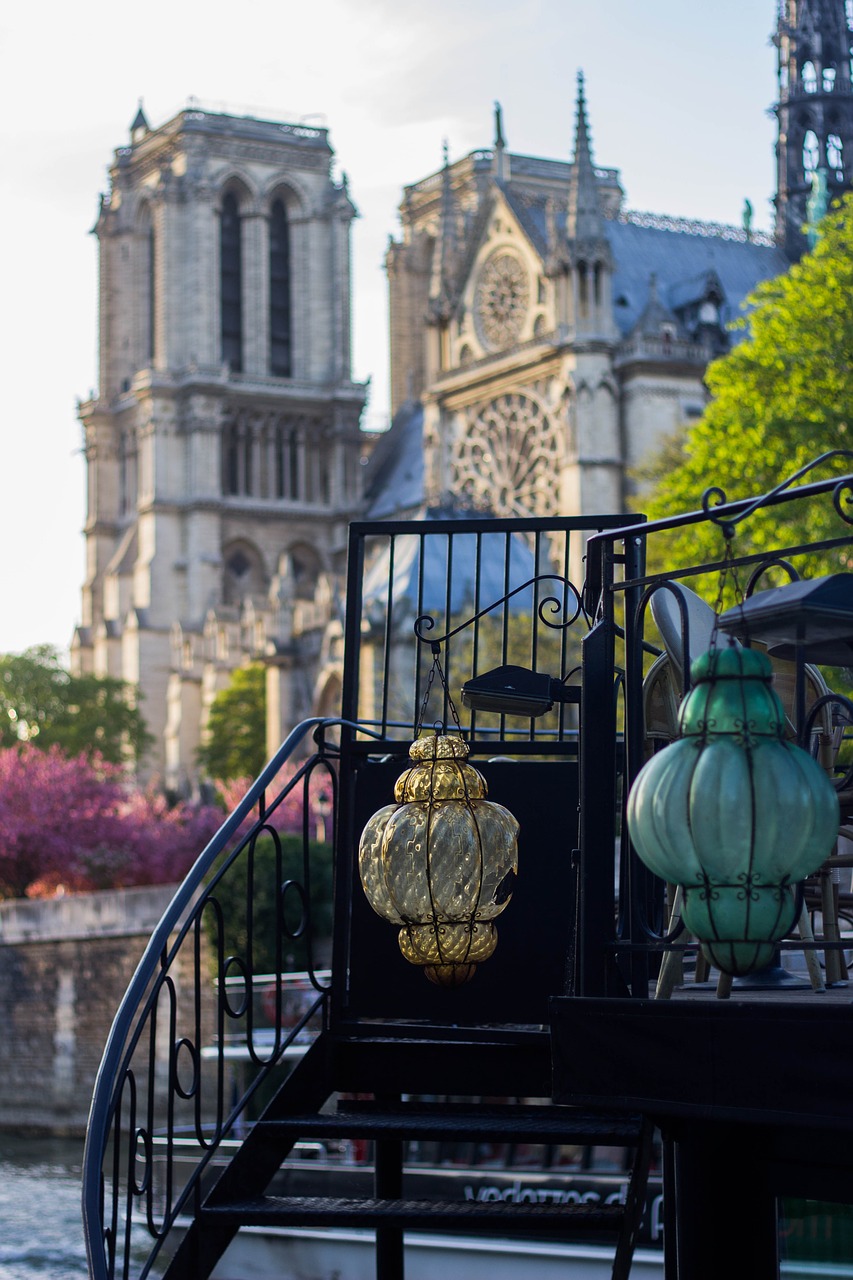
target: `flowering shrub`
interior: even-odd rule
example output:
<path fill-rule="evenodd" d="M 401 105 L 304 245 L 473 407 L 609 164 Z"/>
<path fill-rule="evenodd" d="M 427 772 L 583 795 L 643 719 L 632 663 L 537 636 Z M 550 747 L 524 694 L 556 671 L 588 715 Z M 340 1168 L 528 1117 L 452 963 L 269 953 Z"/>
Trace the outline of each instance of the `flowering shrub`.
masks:
<path fill-rule="evenodd" d="M 284 971 L 305 970 L 309 959 L 308 935 L 303 930 L 301 893 L 284 888 L 291 881 L 307 889 L 310 906 L 311 955 L 315 966 L 331 936 L 333 863 L 331 818 L 333 783 L 325 767 L 317 767 L 307 780 L 300 780 L 271 813 L 267 825 L 279 833 L 280 842 L 263 830 L 255 841 L 251 861 L 243 852 L 212 890 L 225 922 L 221 939 L 215 913 L 207 911 L 204 918 L 212 955 L 240 956 L 253 973 L 274 973 L 280 962 Z M 216 783 L 219 798 L 229 813 L 237 807 L 253 782 L 251 778 Z M 272 803 L 300 766 L 294 763 L 285 763 L 271 788 L 268 803 Z M 257 807 L 234 838 L 243 839 L 257 819 Z M 308 845 L 303 845 L 303 812 L 308 807 Z M 228 855 L 224 855 L 212 870 L 211 880 Z M 310 882 L 306 885 L 306 856 Z"/>
<path fill-rule="evenodd" d="M 57 746 L 45 751 L 29 746 L 0 750 L 0 898 L 49 896 L 60 891 L 79 891 L 178 882 L 224 820 L 218 807 L 181 804 L 170 809 L 164 797 L 153 791 L 128 791 L 122 769 L 96 756 L 67 757 Z"/>
<path fill-rule="evenodd" d="M 331 811 L 331 803 L 333 792 L 331 779 L 325 768 L 320 767 L 313 771 L 307 783 L 302 779 L 277 806 L 271 820 L 271 825 L 280 832 L 301 834 L 303 830 L 303 815 L 307 791 L 307 803 L 309 818 L 309 837 L 324 839 L 326 821 Z M 226 813 L 232 813 L 244 797 L 254 781 L 250 776 L 224 781 L 219 781 L 215 783 L 217 797 Z M 278 795 L 297 771 L 298 764 L 285 763 L 278 773 L 271 789 L 271 798 Z M 246 824 L 256 821 L 257 811 Z"/>

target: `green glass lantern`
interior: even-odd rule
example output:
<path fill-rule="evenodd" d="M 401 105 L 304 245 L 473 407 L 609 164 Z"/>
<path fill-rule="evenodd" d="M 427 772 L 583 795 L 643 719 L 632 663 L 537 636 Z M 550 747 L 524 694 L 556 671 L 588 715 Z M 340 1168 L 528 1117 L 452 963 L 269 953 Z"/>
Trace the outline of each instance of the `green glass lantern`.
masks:
<path fill-rule="evenodd" d="M 408 751 L 414 763 L 395 783 L 396 803 L 383 807 L 368 820 L 359 843 L 359 870 L 365 893 L 375 912 L 399 926 L 399 945 L 404 957 L 438 985 L 457 986 L 471 979 L 478 964 L 493 954 L 498 940 L 494 919 L 508 905 L 517 873 L 517 821 L 507 809 L 488 800 L 486 779 L 467 762 L 468 745 L 456 736 L 430 734 L 417 738 Z"/>
<path fill-rule="evenodd" d="M 683 888 L 682 920 L 698 940 L 707 959 L 726 974 L 742 975 L 771 964 L 777 944 L 796 924 L 796 902 L 791 887 L 816 870 L 830 853 L 839 827 L 839 799 L 826 773 L 808 753 L 786 740 L 784 710 L 772 686 L 772 666 L 765 653 L 746 648 L 709 649 L 691 667 L 692 687 L 680 708 L 679 739 L 646 762 L 630 791 L 627 816 L 630 835 L 638 855 L 656 875 Z"/>

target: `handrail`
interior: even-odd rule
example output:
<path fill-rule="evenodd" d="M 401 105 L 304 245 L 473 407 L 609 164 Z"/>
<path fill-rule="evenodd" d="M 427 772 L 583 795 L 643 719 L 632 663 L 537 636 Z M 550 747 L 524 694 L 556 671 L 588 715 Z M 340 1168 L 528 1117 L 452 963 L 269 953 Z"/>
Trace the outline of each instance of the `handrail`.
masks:
<path fill-rule="evenodd" d="M 129 1163 L 133 1166 L 135 1145 L 147 1139 L 143 1129 L 136 1127 L 136 1081 L 130 1066 L 150 1016 L 156 1021 L 157 997 L 168 981 L 169 967 L 191 930 L 196 928 L 195 958 L 198 962 L 198 928 L 206 900 L 197 896 L 216 861 L 257 807 L 259 819 L 234 851 L 226 866 L 247 847 L 251 858 L 259 832 L 274 833 L 268 822 L 278 804 L 327 756 L 318 756 L 304 763 L 268 809 L 264 793 L 310 731 L 347 726 L 371 737 L 377 736 L 364 726 L 337 718 L 317 717 L 305 720 L 293 730 L 193 864 L 151 936 L 111 1026 L 93 1090 L 83 1160 L 83 1219 L 90 1280 L 111 1280 L 117 1242 L 108 1238 L 102 1170 L 109 1146 L 113 1124 L 122 1104 L 122 1093 L 129 1080 L 133 1126 L 127 1134 Z M 310 964 L 310 978 L 319 995 L 288 1036 L 277 1042 L 269 1058 L 259 1064 L 269 1070 L 325 1001 L 325 991 Z M 181 1047 L 185 1046 L 197 1074 L 198 1058 L 189 1042 L 179 1041 L 169 1064 L 169 1084 L 177 1098 L 189 1099 L 193 1092 L 182 1091 L 178 1059 Z M 220 1113 L 202 1164 L 207 1164 L 217 1146 L 252 1093 L 251 1087 L 224 1122 Z M 150 1073 L 154 1072 L 154 1032 L 151 1028 Z M 220 943 L 219 959 L 222 977 L 226 977 L 230 960 L 222 966 L 223 951 Z M 170 1032 L 174 1033 L 175 1009 L 170 1007 Z M 199 996 L 201 979 L 197 973 L 194 995 Z M 305 890 L 299 887 L 305 913 L 307 905 Z M 303 815 L 304 836 L 308 835 L 307 814 Z M 134 1185 L 133 1192 L 142 1195 L 146 1187 Z M 174 985 L 168 987 L 167 996 L 174 998 Z M 234 1011 L 226 1004 L 226 1011 L 234 1017 Z M 118 1155 L 114 1169 L 118 1180 Z M 132 1195 L 128 1189 L 128 1214 Z M 113 1257 L 107 1258 L 106 1243 Z M 151 1258 L 141 1272 L 146 1274 Z M 153 1247 L 156 1253 L 163 1238 Z"/>

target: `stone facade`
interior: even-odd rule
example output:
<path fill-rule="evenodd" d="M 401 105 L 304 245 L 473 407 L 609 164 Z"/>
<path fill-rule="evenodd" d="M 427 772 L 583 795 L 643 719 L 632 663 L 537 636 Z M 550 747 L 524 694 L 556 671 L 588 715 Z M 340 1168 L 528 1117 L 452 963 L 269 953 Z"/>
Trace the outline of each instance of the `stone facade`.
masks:
<path fill-rule="evenodd" d="M 411 472 L 417 430 L 423 457 L 422 511 L 432 507 L 487 510 L 502 515 L 590 514 L 624 511 L 640 497 L 642 467 L 670 440 L 678 441 L 706 404 L 705 368 L 737 340 L 730 327 L 759 282 L 785 271 L 809 243 L 802 224 L 818 220 L 831 198 L 850 188 L 853 106 L 851 86 L 851 9 L 845 0 L 783 0 L 776 9 L 779 88 L 778 105 L 776 226 L 773 238 L 753 232 L 748 205 L 741 229 L 625 210 L 618 170 L 594 164 L 582 78 L 578 89 L 573 159 L 551 160 L 509 153 L 498 107 L 493 148 L 473 152 L 404 189 L 400 210 L 401 236 L 388 247 L 392 396 L 401 462 L 395 477 L 390 442 L 382 453 L 383 484 Z M 371 491 L 372 511 L 391 514 L 381 492 Z M 399 482 L 410 512 L 416 507 L 412 486 Z"/>
<path fill-rule="evenodd" d="M 333 180 L 327 130 L 187 110 L 152 131 L 140 109 L 128 145 L 117 150 L 95 229 L 100 249 L 100 375 L 98 397 L 80 406 L 88 474 L 87 565 L 81 624 L 71 648 L 74 668 L 118 676 L 138 685 L 156 746 L 145 770 L 180 794 L 192 790 L 195 754 L 212 698 L 247 657 L 272 657 L 300 667 L 308 681 L 292 681 L 279 720 L 300 720 L 324 694 L 324 637 L 333 618 L 348 522 L 359 509 L 363 438 L 358 425 L 366 391 L 350 379 L 350 224 L 356 212 L 344 184 Z"/>
<path fill-rule="evenodd" d="M 671 435 L 701 413 L 707 398 L 703 378 L 708 361 L 726 350 L 731 339 L 726 325 L 736 317 L 745 296 L 760 280 L 784 270 L 788 259 L 768 238 L 716 226 L 625 212 L 618 171 L 594 165 L 582 81 L 579 87 L 574 157 L 570 162 L 549 161 L 507 153 L 499 114 L 494 148 L 473 153 L 406 189 L 401 207 L 402 237 L 388 249 L 391 302 L 392 386 L 396 409 L 418 400 L 423 408 L 424 498 L 426 505 L 463 506 L 509 515 L 608 514 L 625 509 L 635 490 L 634 471 Z"/>

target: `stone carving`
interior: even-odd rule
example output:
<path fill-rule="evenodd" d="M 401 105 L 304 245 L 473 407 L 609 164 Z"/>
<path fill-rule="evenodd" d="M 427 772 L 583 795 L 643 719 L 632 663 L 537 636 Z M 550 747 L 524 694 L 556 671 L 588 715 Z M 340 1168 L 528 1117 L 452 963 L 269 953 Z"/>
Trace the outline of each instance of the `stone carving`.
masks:
<path fill-rule="evenodd" d="M 539 400 L 529 393 L 512 392 L 467 410 L 452 462 L 454 493 L 464 494 L 474 507 L 487 508 L 502 516 L 542 516 L 556 513 L 559 508 L 559 472 L 563 457 L 558 425 Z"/>
<path fill-rule="evenodd" d="M 498 251 L 488 259 L 481 270 L 477 284 L 475 311 L 478 333 L 484 344 L 495 351 L 516 341 L 520 334 L 528 307 L 530 290 L 527 270 L 518 257 L 508 251 Z"/>

